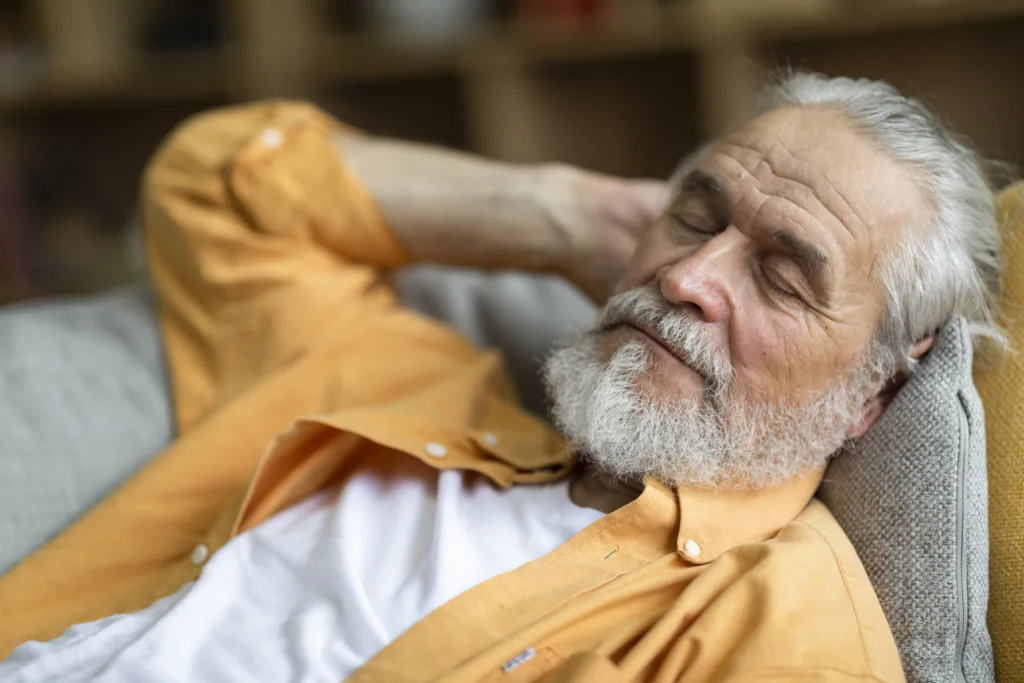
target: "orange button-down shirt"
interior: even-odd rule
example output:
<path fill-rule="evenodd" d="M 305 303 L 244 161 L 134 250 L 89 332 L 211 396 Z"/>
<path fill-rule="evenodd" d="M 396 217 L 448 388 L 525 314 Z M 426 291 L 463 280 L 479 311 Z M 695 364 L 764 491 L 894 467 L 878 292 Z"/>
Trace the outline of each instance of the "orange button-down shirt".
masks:
<path fill-rule="evenodd" d="M 386 274 L 411 259 L 388 229 L 367 192 L 347 170 L 335 142 L 349 131 L 309 105 L 270 103 L 221 110 L 192 119 L 171 135 L 149 166 L 143 186 L 143 218 L 150 264 L 157 289 L 180 438 L 117 492 L 0 581 L 0 658 L 24 640 L 53 638 L 70 624 L 142 608 L 199 576 L 204 545 L 213 553 L 228 540 L 326 485 L 342 485 L 353 468 L 372 467 L 376 453 L 399 450 L 434 467 L 476 470 L 502 487 L 554 480 L 575 465 L 558 434 L 519 406 L 498 354 L 475 348 L 450 328 L 400 307 Z M 551 554 L 473 588 L 439 608 L 391 643 L 353 675 L 354 681 L 625 681 L 904 680 L 891 632 L 857 555 L 827 509 L 812 497 L 821 476 L 811 475 L 762 492 L 671 490 L 650 480 L 639 498 L 603 518 Z"/>

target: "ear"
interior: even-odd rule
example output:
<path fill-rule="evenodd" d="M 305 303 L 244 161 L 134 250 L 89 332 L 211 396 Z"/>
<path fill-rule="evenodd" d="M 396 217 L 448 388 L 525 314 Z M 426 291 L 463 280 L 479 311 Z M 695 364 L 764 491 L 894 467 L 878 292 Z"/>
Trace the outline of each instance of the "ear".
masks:
<path fill-rule="evenodd" d="M 900 388 L 906 380 L 907 374 L 901 371 L 895 375 L 882 387 L 880 391 L 867 401 L 863 409 L 861 418 L 851 429 L 848 435 L 851 439 L 860 439 L 885 411 Z M 910 349 L 909 356 L 915 360 L 920 360 L 933 346 L 935 339 L 935 335 L 931 334 L 917 341 Z"/>
<path fill-rule="evenodd" d="M 909 355 L 915 360 L 920 360 L 932 347 L 935 340 L 935 334 L 930 334 L 915 343 L 911 348 Z"/>

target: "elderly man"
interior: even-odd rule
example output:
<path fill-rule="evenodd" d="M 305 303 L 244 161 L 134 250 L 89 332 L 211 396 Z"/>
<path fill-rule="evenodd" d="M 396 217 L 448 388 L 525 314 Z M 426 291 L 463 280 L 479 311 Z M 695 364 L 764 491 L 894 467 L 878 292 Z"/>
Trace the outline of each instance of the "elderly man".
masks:
<path fill-rule="evenodd" d="M 660 183 L 607 178 L 564 167 L 511 167 L 432 149 L 361 137 L 308 106 L 267 103 L 199 116 L 172 135 L 147 170 L 143 221 L 159 296 L 181 438 L 123 489 L 0 582 L 2 652 L 21 644 L 0 670 L 4 681 L 626 681 L 903 680 L 899 658 L 882 611 L 852 546 L 814 494 L 829 458 L 872 426 L 945 320 L 956 313 L 989 331 L 1000 259 L 991 195 L 976 155 L 948 134 L 930 113 L 885 84 L 792 73 L 770 88 L 758 116 L 683 162 L 666 204 Z M 547 359 L 546 378 L 560 435 L 519 407 L 496 355 L 473 348 L 450 330 L 400 307 L 383 274 L 414 260 L 562 272 L 605 305 L 592 329 Z"/>

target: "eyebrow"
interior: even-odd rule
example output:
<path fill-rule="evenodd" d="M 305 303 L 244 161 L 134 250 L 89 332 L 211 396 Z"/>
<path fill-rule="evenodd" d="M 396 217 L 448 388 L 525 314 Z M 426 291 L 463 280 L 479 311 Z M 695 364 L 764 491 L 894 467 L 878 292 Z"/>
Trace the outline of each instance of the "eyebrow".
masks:
<path fill-rule="evenodd" d="M 829 297 L 828 275 L 831 269 L 831 263 L 826 252 L 820 248 L 804 240 L 790 231 L 783 229 L 772 233 L 772 239 L 797 261 L 799 265 L 811 281 L 812 285 L 821 299 L 827 304 Z"/>
<path fill-rule="evenodd" d="M 704 195 L 717 201 L 723 202 L 727 200 L 727 195 L 718 179 L 703 170 L 698 169 L 694 169 L 684 177 L 680 187 L 680 194 L 688 193 L 692 193 Z"/>

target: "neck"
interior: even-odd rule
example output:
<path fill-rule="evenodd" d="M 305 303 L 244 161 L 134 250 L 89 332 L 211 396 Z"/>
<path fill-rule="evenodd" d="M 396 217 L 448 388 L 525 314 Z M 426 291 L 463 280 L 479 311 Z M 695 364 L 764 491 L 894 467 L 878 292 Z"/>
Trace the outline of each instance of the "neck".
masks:
<path fill-rule="evenodd" d="M 617 477 L 602 471 L 592 465 L 587 465 L 581 474 L 570 484 L 570 498 L 577 506 L 590 508 L 606 513 L 610 513 L 636 499 L 643 491 L 644 485 L 639 479 Z"/>

